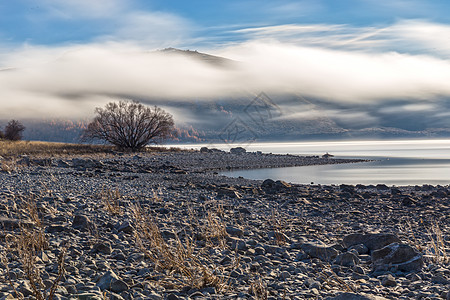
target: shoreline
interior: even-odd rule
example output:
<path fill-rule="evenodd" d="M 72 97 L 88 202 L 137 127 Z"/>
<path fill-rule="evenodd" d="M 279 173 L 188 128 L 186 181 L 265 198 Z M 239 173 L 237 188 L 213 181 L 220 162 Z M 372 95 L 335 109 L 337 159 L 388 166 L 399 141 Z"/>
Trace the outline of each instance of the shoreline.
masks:
<path fill-rule="evenodd" d="M 33 259 L 47 288 L 58 277 L 57 256 L 66 248 L 66 275 L 58 282 L 57 299 L 158 299 L 290 299 L 375 299 L 407 299 L 434 298 L 449 299 L 448 287 L 450 276 L 450 220 L 449 187 L 423 185 L 398 187 L 354 185 L 324 185 L 292 184 L 281 181 L 232 178 L 213 173 L 227 167 L 247 167 L 250 163 L 269 165 L 325 163 L 322 159 L 282 155 L 233 154 L 189 152 L 161 152 L 97 156 L 93 155 L 46 158 L 21 157 L 16 162 L 16 168 L 10 172 L 0 172 L 0 242 L 0 250 L 6 251 L 11 280 L 16 290 L 26 297 L 33 293 L 24 272 L 19 253 L 6 243 L 6 236 L 20 238 L 23 231 L 33 234 L 43 233 L 48 245 Z M 3 271 L 0 286 L 0 298 L 15 294 Z M 397 248 L 404 251 L 399 261 L 390 261 Z"/>

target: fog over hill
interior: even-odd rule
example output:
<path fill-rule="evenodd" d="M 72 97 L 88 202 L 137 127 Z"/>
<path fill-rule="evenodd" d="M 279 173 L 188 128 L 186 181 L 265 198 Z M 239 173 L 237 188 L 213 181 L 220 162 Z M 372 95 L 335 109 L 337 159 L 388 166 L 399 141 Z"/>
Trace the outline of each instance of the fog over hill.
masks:
<path fill-rule="evenodd" d="M 376 101 L 347 101 L 317 96 L 328 92 L 321 92 L 316 95 L 306 95 L 292 88 L 292 78 L 286 78 L 288 88 L 284 91 L 267 80 L 267 91 L 261 79 L 257 85 L 249 81 L 246 87 L 243 72 L 248 66 L 246 62 L 194 51 L 168 48 L 156 52 L 138 53 L 139 57 L 148 63 L 148 68 L 156 67 L 166 81 L 171 78 L 174 82 L 162 87 L 156 87 L 159 80 L 156 75 L 142 78 L 125 76 L 131 72 L 127 72 L 108 79 L 109 74 L 104 74 L 102 80 L 84 87 L 72 73 L 54 83 L 51 93 L 70 99 L 62 117 L 57 114 L 37 118 L 40 114 L 16 116 L 13 109 L 11 114 L 2 114 L 2 125 L 10 118 L 20 119 L 27 128 L 24 134 L 24 139 L 50 141 L 77 142 L 82 130 L 94 115 L 94 106 L 103 106 L 106 102 L 124 98 L 137 100 L 148 105 L 157 105 L 173 114 L 178 129 L 178 137 L 174 142 L 214 142 L 277 141 L 323 139 L 350 139 L 450 137 L 450 119 L 445 111 L 450 111 L 450 100 L 445 97 L 437 97 L 431 101 L 420 96 Z M 78 53 L 70 53 L 46 65 L 45 72 L 56 71 L 63 66 L 74 72 L 81 70 L 73 63 L 79 58 L 81 65 L 85 64 L 84 51 Z M 22 69 L 11 68 L 0 72 L 6 78 L 20 74 Z M 115 64 L 126 66 L 128 62 L 119 61 L 121 57 L 112 57 L 108 68 L 115 70 Z M 163 94 L 156 91 L 153 95 L 151 87 L 166 89 Z M 110 83 L 121 78 L 129 83 L 119 82 L 116 87 Z M 306 86 L 300 78 L 308 78 L 307 74 L 299 77 L 298 86 Z M 242 86 L 236 87 L 239 78 L 243 78 Z M 186 97 L 182 97 L 182 92 L 190 90 Z M 275 74 L 267 74 L 267 79 L 274 78 Z M 160 64 L 154 67 L 156 55 Z M 276 78 L 278 85 L 282 82 L 281 78 Z M 69 115 L 72 105 L 74 116 Z M 144 89 L 146 81 L 150 87 Z M 133 65 L 139 61 L 129 61 Z M 215 77 L 212 82 L 208 76 Z M 41 79 L 41 85 L 47 84 Z M 100 68 L 107 66 L 100 63 Z M 230 89 L 227 93 L 221 90 Z M 130 89 L 134 84 L 136 89 Z M 47 105 L 52 102 L 43 102 Z"/>

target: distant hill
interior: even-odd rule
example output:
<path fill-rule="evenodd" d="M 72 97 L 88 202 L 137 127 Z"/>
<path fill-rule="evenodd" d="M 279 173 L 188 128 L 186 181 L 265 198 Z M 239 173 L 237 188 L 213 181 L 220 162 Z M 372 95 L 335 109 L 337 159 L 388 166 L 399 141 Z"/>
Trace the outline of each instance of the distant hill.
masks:
<path fill-rule="evenodd" d="M 166 48 L 158 51 L 162 53 L 170 55 L 181 55 L 189 57 L 209 64 L 216 66 L 229 68 L 237 65 L 237 62 L 229 59 L 217 56 L 207 54 L 199 52 L 195 50 L 194 51 L 190 50 L 182 50 L 174 48 Z"/>

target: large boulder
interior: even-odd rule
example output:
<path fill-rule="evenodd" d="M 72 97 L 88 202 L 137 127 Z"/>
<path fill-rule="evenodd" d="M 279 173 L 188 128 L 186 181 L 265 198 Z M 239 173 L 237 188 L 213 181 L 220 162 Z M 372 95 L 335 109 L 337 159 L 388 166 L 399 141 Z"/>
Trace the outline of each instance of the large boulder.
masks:
<path fill-rule="evenodd" d="M 388 233 L 372 233 L 366 234 L 354 233 L 344 237 L 343 240 L 344 245 L 348 248 L 355 245 L 362 244 L 366 246 L 371 252 L 375 250 L 380 249 L 392 243 L 399 243 L 400 241 L 396 235 Z"/>
<path fill-rule="evenodd" d="M 280 181 L 280 180 L 275 181 L 271 179 L 265 179 L 261 185 L 261 188 L 266 192 L 273 193 L 287 190 L 292 187 L 291 186 L 290 184 L 284 181 Z"/>
<path fill-rule="evenodd" d="M 393 267 L 401 271 L 407 271 L 405 272 L 416 271 L 414 272 L 420 271 L 423 265 L 423 261 L 422 254 L 418 250 L 411 246 L 405 244 L 393 243 L 380 249 L 376 250 L 372 252 L 372 258 L 373 266 L 374 270 L 387 270 Z"/>
<path fill-rule="evenodd" d="M 242 147 L 234 147 L 236 148 L 231 148 L 230 151 L 231 154 L 244 154 L 246 153 L 246 149 L 245 149 Z"/>

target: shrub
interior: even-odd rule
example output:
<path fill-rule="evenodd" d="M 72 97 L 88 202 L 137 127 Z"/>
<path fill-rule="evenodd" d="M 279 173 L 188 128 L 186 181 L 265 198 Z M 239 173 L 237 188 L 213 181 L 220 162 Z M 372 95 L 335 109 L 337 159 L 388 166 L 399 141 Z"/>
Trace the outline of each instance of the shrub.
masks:
<path fill-rule="evenodd" d="M 155 106 L 153 108 L 147 107 L 135 101 L 121 101 L 117 102 L 110 102 L 103 108 L 96 108 L 95 112 L 97 115 L 84 131 L 82 135 L 82 141 L 100 140 L 116 146 L 120 148 L 134 151 L 139 150 L 151 143 L 156 144 L 172 136 L 174 129 L 174 122 L 172 116 L 159 107 Z"/>

